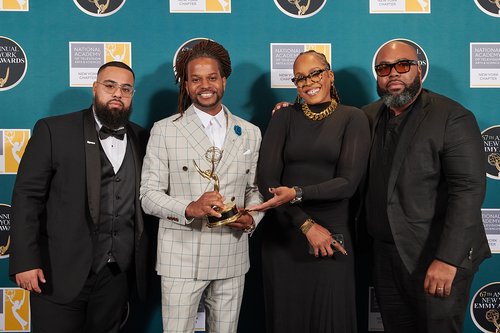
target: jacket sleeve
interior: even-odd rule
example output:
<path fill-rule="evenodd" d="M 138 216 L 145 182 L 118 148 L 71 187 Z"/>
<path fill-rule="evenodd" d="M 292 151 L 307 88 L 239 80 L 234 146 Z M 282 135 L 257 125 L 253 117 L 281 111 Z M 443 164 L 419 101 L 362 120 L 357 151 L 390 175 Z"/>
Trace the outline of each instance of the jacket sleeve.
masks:
<path fill-rule="evenodd" d="M 261 144 L 261 140 L 262 140 L 260 131 L 257 127 L 253 127 L 248 130 L 252 132 L 252 141 L 253 145 L 252 150 L 252 158 L 251 165 L 249 173 L 248 181 L 245 192 L 245 207 L 248 207 L 260 204 L 263 200 L 262 196 L 257 185 L 257 165 L 259 157 L 259 151 Z M 264 212 L 251 212 L 252 218 L 253 216 L 256 226 L 264 216 Z"/>
<path fill-rule="evenodd" d="M 50 129 L 44 120 L 40 120 L 35 125 L 32 136 L 23 155 L 17 175 L 12 198 L 11 237 L 11 253 L 9 263 L 9 271 L 10 275 L 41 267 L 42 264 L 39 245 L 41 233 L 46 222 L 44 217 L 45 207 L 53 173 L 52 160 L 52 149 Z"/>
<path fill-rule="evenodd" d="M 151 131 L 143 163 L 141 179 L 140 196 L 142 207 L 146 213 L 171 222 L 182 225 L 190 224 L 193 220 L 185 218 L 185 210 L 191 201 L 186 199 L 175 197 L 168 195 L 170 183 L 169 151 L 166 144 L 167 134 L 166 135 L 167 128 L 166 123 L 163 121 L 155 123 Z"/>
<path fill-rule="evenodd" d="M 481 214 L 481 208 L 485 193 L 486 184 L 484 162 L 484 148 L 482 138 L 476 121 L 472 113 L 462 108 L 459 112 L 455 112 L 448 118 L 444 136 L 444 145 L 442 155 L 442 169 L 446 180 L 448 196 L 445 221 L 436 255 L 438 259 L 457 266 L 462 266 L 463 261 L 470 257 L 474 248 L 476 240 L 484 236 Z"/>

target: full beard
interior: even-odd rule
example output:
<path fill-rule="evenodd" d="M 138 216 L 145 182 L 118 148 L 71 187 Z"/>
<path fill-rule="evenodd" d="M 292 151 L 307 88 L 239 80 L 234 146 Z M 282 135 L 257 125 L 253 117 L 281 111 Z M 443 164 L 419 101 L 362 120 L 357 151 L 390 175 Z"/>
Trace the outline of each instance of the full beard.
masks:
<path fill-rule="evenodd" d="M 419 93 L 421 86 L 420 77 L 417 75 L 411 84 L 405 87 L 405 88 L 402 92 L 398 94 L 394 94 L 390 93 L 387 89 L 380 88 L 377 83 L 377 93 L 382 99 L 385 105 L 390 108 L 399 108 L 403 106 L 412 101 L 415 96 Z"/>
<path fill-rule="evenodd" d="M 94 108 L 96 115 L 97 119 L 101 122 L 102 125 L 111 129 L 117 129 L 125 126 L 128 122 L 130 115 L 132 111 L 132 104 L 127 108 L 125 108 L 122 102 L 118 100 L 111 100 L 106 103 L 104 103 L 96 99 L 94 101 Z M 118 101 L 122 104 L 122 108 L 110 107 L 109 103 L 113 101 L 114 102 Z"/>

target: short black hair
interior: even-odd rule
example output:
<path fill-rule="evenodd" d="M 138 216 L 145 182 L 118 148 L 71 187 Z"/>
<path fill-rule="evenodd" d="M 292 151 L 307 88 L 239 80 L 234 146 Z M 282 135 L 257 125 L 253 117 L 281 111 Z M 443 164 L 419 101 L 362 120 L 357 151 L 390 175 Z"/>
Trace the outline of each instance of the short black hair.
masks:
<path fill-rule="evenodd" d="M 135 81 L 135 74 L 131 67 L 124 63 L 119 61 L 112 61 L 104 64 L 98 69 L 97 76 L 103 70 L 108 67 L 116 67 L 128 70 L 128 72 L 129 70 L 132 74 Z"/>

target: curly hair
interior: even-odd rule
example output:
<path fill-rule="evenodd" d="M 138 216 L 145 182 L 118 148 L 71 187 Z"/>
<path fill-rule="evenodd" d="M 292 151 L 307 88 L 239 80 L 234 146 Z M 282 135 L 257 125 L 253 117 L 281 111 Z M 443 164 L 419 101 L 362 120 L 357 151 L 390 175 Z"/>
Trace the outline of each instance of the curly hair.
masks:
<path fill-rule="evenodd" d="M 176 76 L 175 74 L 176 83 L 179 84 L 178 113 L 182 116 L 184 111 L 188 108 L 191 103 L 191 100 L 185 89 L 184 84 L 187 80 L 187 68 L 189 63 L 193 60 L 199 58 L 210 58 L 217 61 L 221 77 L 228 78 L 232 72 L 231 65 L 231 61 L 227 50 L 217 42 L 209 40 L 202 40 L 191 48 L 182 50 L 177 57 L 175 68 Z"/>

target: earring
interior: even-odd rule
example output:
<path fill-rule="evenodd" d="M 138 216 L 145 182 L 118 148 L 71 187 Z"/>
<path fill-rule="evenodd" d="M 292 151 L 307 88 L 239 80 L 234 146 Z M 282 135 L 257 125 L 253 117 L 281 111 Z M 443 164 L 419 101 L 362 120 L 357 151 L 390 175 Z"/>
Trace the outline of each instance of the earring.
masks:
<path fill-rule="evenodd" d="M 330 90 L 330 96 L 338 103 L 340 103 L 340 98 L 338 93 L 335 87 L 334 82 L 332 82 Z"/>
<path fill-rule="evenodd" d="M 295 100 L 295 104 L 301 104 L 301 98 L 299 94 L 298 93 Z"/>

